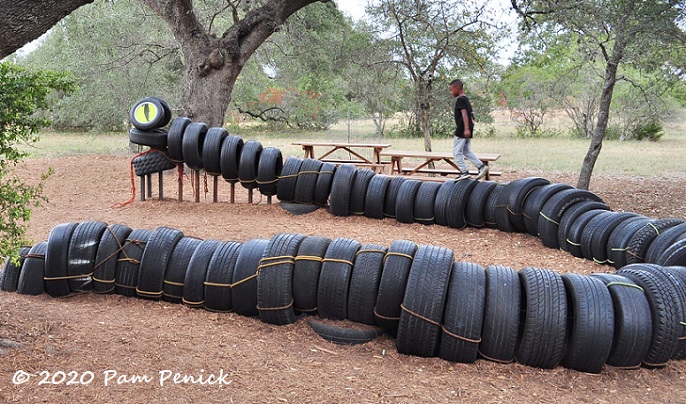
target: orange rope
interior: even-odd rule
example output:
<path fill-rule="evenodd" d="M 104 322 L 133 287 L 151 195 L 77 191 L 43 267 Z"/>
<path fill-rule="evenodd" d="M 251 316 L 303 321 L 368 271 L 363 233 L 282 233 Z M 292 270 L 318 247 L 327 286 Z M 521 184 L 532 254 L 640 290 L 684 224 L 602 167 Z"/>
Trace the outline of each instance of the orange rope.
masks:
<path fill-rule="evenodd" d="M 117 203 L 111 206 L 113 208 L 121 208 L 132 203 L 135 199 L 136 195 L 135 176 L 133 164 L 134 160 L 139 157 L 153 152 L 157 152 L 161 153 L 168 159 L 173 162 L 167 155 L 158 150 L 154 149 L 149 149 L 149 150 L 139 153 L 132 157 L 130 161 L 130 167 L 131 195 L 130 199 L 124 202 Z"/>

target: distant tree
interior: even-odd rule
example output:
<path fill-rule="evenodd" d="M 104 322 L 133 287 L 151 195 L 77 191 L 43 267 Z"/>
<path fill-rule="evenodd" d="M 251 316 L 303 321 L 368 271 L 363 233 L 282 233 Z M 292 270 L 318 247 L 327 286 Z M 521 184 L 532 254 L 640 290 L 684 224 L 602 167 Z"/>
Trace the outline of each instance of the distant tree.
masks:
<path fill-rule="evenodd" d="M 620 70 L 623 65 L 629 63 L 640 65 L 648 69 L 665 71 L 672 69 L 670 61 L 677 54 L 682 53 L 686 38 L 683 25 L 684 11 L 686 7 L 686 0 L 648 0 L 642 1 L 608 0 L 599 1 L 583 0 L 511 0 L 512 6 L 521 17 L 522 25 L 526 30 L 573 33 L 578 36 L 580 49 L 584 50 L 589 60 L 598 58 L 604 62 L 603 82 L 598 109 L 598 114 L 589 148 L 580 171 L 577 187 L 584 189 L 589 189 L 592 173 L 603 143 L 610 119 L 610 108 L 616 83 L 624 78 Z M 681 53 L 675 50 L 680 47 Z"/>
<path fill-rule="evenodd" d="M 183 73 L 182 55 L 179 47 L 165 23 L 136 0 L 120 0 L 112 2 L 99 2 L 80 8 L 61 21 L 51 30 L 38 48 L 17 61 L 25 66 L 44 68 L 58 68 L 70 71 L 78 82 L 79 90 L 70 96 L 62 98 L 56 106 L 53 127 L 60 129 L 79 130 L 124 130 L 128 125 L 126 113 L 136 100 L 152 95 L 161 97 L 168 101 L 173 108 L 178 109 L 180 84 Z"/>
<path fill-rule="evenodd" d="M 164 20 L 170 28 L 182 51 L 184 64 L 184 71 L 181 94 L 182 113 L 197 121 L 201 121 L 213 126 L 222 125 L 236 80 L 248 61 L 259 47 L 293 14 L 307 5 L 318 2 L 327 2 L 331 0 L 276 0 L 254 1 L 230 0 L 215 4 L 209 4 L 187 0 L 140 0 Z M 206 7 L 205 12 L 199 12 L 198 7 Z"/>
<path fill-rule="evenodd" d="M 431 139 L 430 120 L 434 80 L 440 76 L 446 77 L 457 72 L 473 71 L 483 64 L 495 42 L 487 21 L 486 3 L 467 0 L 452 1 L 442 0 L 381 0 L 369 7 L 368 11 L 377 27 L 378 31 L 393 41 L 394 47 L 392 62 L 402 65 L 414 86 L 417 121 L 424 138 L 424 146 L 426 151 L 431 151 Z M 444 92 L 448 91 L 446 87 L 438 90 Z"/>
<path fill-rule="evenodd" d="M 6 62 L 0 64 L 0 257 L 15 254 L 19 247 L 26 244 L 25 237 L 25 227 L 30 218 L 32 208 L 42 200 L 42 181 L 37 185 L 26 184 L 15 172 L 16 165 L 28 155 L 18 148 L 19 144 L 31 144 L 36 141 L 38 131 L 50 124 L 49 119 L 38 114 L 49 107 L 50 94 L 56 93 L 68 93 L 74 89 L 74 84 L 69 76 L 48 71 L 28 71 Z"/>
<path fill-rule="evenodd" d="M 331 4 L 315 3 L 295 14 L 256 51 L 247 68 L 236 85 L 232 105 L 243 113 L 273 124 L 284 124 L 290 127 L 306 129 L 326 129 L 339 118 L 348 116 L 340 107 L 347 103 L 346 73 L 351 61 L 346 49 L 346 42 L 352 31 L 351 23 Z"/>

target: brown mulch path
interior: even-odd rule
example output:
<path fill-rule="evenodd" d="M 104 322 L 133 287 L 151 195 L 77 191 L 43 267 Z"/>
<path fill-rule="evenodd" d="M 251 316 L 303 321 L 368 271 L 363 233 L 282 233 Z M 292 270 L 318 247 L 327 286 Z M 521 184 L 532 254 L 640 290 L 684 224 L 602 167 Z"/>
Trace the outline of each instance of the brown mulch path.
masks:
<path fill-rule="evenodd" d="M 13 292 L 0 295 L 0 402 L 326 402 L 561 402 L 681 402 L 686 380 L 686 363 L 671 361 L 665 369 L 620 370 L 606 367 L 599 376 L 563 369 L 544 370 L 516 364 L 498 364 L 482 360 L 470 365 L 397 354 L 393 338 L 383 337 L 364 345 L 349 347 L 331 344 L 317 337 L 303 321 L 280 327 L 231 313 L 223 314 L 173 304 L 111 295 L 82 294 L 61 298 L 21 296 Z M 111 206 L 130 198 L 129 156 L 84 156 L 67 158 L 30 160 L 22 170 L 26 178 L 36 178 L 43 169 L 53 166 L 55 173 L 46 183 L 47 204 L 35 210 L 29 228 L 29 237 L 35 242 L 46 239 L 51 229 L 61 222 L 95 220 L 151 229 L 163 225 L 178 228 L 189 236 L 246 242 L 253 238 L 269 238 L 282 231 L 353 238 L 365 243 L 387 244 L 404 238 L 422 244 L 435 244 L 453 249 L 457 258 L 484 265 L 499 264 L 520 269 L 529 266 L 550 268 L 560 272 L 614 272 L 613 268 L 595 264 L 543 246 L 537 238 L 521 234 L 509 234 L 489 229 L 454 229 L 356 217 L 338 218 L 321 209 L 309 215 L 293 216 L 274 204 L 268 205 L 256 193 L 256 205 L 247 205 L 247 192 L 238 185 L 238 204 L 228 204 L 228 184 L 220 184 L 220 203 L 213 204 L 211 194 L 204 195 L 200 204 L 193 203 L 188 182 L 182 204 L 176 201 L 176 175 L 165 176 L 165 200 L 136 201 L 120 209 Z M 684 217 L 686 196 L 683 175 L 665 177 L 596 177 L 591 188 L 615 210 L 636 212 L 653 217 Z M 575 176 L 529 172 L 506 172 L 499 181 L 534 175 L 575 185 Z M 160 383 L 160 377 L 177 373 L 187 382 L 207 380 L 210 374 L 223 375 L 222 384 Z M 61 371 L 91 383 L 40 384 L 42 372 L 60 382 Z M 36 375 L 24 384 L 14 385 L 11 378 L 20 370 Z M 3 339 L 20 343 L 19 347 L 2 347 Z"/>

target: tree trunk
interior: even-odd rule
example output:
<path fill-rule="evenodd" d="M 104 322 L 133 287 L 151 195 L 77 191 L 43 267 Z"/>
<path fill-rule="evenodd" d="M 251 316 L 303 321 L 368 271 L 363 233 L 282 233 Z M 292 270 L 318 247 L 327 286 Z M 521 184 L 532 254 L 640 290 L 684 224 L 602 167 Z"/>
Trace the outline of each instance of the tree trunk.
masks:
<path fill-rule="evenodd" d="M 192 120 L 205 123 L 211 126 L 221 126 L 230 101 L 232 92 L 236 79 L 249 59 L 261 44 L 283 24 L 287 18 L 300 9 L 318 1 L 327 2 L 331 0 L 270 0 L 263 5 L 250 11 L 219 37 L 209 32 L 202 24 L 193 10 L 193 2 L 189 0 L 140 0 L 167 22 L 181 47 L 186 68 L 182 91 L 182 112 Z"/>
<path fill-rule="evenodd" d="M 92 2 L 95 0 L 46 0 L 42 1 L 28 0 L 2 1 L 2 12 L 0 12 L 0 60 L 13 53 L 26 44 L 38 38 L 63 18 L 81 6 Z"/>
<path fill-rule="evenodd" d="M 431 90 L 432 84 L 430 80 L 425 83 L 422 79 L 417 83 L 420 109 L 420 125 L 424 138 L 424 150 L 428 152 L 432 151 L 432 146 L 430 130 L 430 119 L 431 97 Z"/>
<path fill-rule="evenodd" d="M 618 66 L 622 59 L 624 50 L 626 46 L 626 40 L 622 35 L 618 35 L 610 57 L 607 62 L 602 93 L 599 104 L 597 120 L 591 140 L 591 143 L 582 164 L 577 185 L 577 188 L 588 190 L 590 186 L 590 182 L 593 170 L 601 150 L 603 141 L 608 127 L 610 107 L 614 88 L 616 81 Z"/>

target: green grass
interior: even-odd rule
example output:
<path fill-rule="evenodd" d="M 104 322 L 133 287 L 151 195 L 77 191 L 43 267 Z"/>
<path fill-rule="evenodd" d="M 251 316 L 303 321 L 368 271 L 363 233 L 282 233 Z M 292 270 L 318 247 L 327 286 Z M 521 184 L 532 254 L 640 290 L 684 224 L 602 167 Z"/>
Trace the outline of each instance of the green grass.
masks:
<path fill-rule="evenodd" d="M 534 170 L 546 172 L 578 173 L 589 145 L 589 140 L 563 137 L 536 139 L 514 137 L 514 126 L 504 114 L 500 114 L 493 125 L 497 135 L 490 137 L 476 137 L 471 145 L 476 152 L 501 153 L 501 158 L 493 164 L 494 170 Z M 686 173 L 686 124 L 682 119 L 666 125 L 665 135 L 659 142 L 605 141 L 593 174 L 617 175 L 624 174 L 647 176 L 660 176 Z M 374 124 L 368 120 L 358 120 L 349 127 L 343 122 L 326 131 L 317 132 L 285 131 L 278 133 L 266 132 L 256 129 L 242 128 L 243 140 L 260 140 L 264 147 L 278 147 L 285 157 L 303 155 L 302 148 L 291 144 L 295 141 L 346 141 L 376 143 L 380 142 L 391 143 L 394 149 L 423 150 L 423 139 L 380 139 L 374 135 Z M 21 146 L 34 158 L 68 156 L 84 154 L 129 154 L 127 133 L 63 133 L 45 132 L 33 147 Z M 453 143 L 451 139 L 433 139 L 433 151 L 450 151 Z M 550 126 L 564 131 L 567 124 L 564 118 L 550 119 Z"/>

